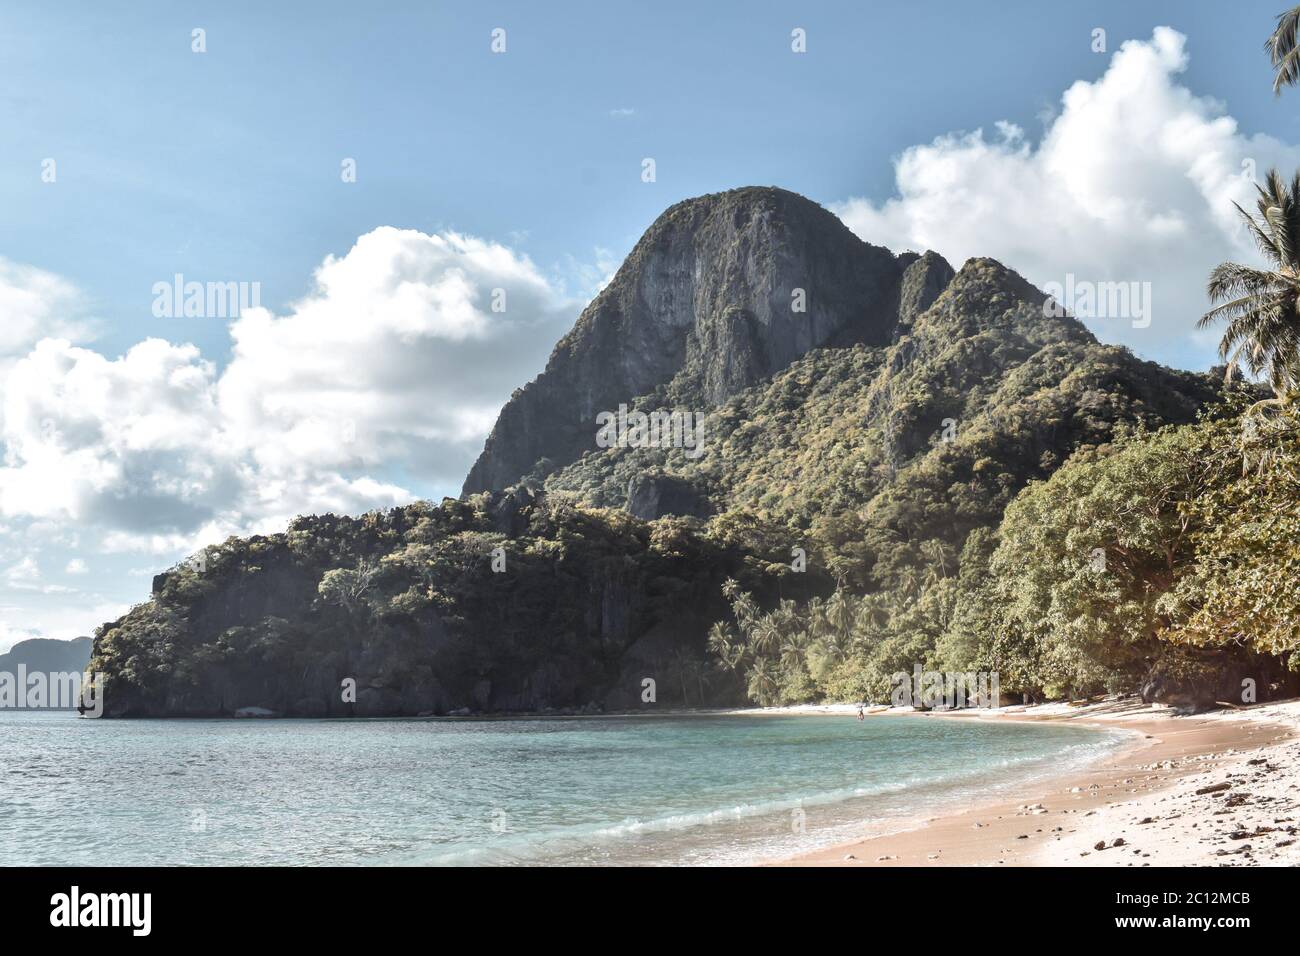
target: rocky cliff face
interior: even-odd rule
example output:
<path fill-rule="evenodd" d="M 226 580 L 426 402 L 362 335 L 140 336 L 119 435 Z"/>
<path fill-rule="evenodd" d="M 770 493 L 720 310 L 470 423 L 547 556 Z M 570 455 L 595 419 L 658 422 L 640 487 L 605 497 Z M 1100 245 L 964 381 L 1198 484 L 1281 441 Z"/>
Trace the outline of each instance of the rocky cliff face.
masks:
<path fill-rule="evenodd" d="M 510 398 L 464 484 L 464 494 L 506 487 L 533 471 L 544 456 L 551 466 L 564 466 L 595 446 L 596 415 L 667 384 L 694 404 L 713 406 L 779 371 L 810 350 L 822 345 L 889 344 L 900 328 L 931 303 L 954 273 L 936 254 L 899 256 L 859 240 L 836 216 L 801 196 L 776 188 L 746 188 L 685 201 L 670 208 L 648 229 L 611 282 L 581 315 L 572 331 L 558 343 L 542 375 Z"/>
<path fill-rule="evenodd" d="M 943 257 L 928 250 L 923 255 L 905 254 L 899 257 L 900 262 L 908 263 L 902 276 L 899 293 L 897 333 L 901 334 L 910 329 L 916 318 L 930 308 L 956 276 L 953 268 Z"/>

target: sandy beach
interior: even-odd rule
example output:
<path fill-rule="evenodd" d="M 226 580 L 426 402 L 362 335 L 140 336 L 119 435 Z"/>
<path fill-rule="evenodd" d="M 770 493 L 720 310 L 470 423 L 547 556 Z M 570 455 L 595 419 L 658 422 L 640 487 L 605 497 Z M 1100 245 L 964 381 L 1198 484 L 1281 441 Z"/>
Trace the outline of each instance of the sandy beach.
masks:
<path fill-rule="evenodd" d="M 1184 716 L 1134 700 L 1109 701 L 1081 706 L 1064 704 L 914 714 L 916 719 L 953 720 L 1065 721 L 1133 731 L 1131 742 L 1097 764 L 1067 776 L 1036 781 L 1013 800 L 1002 800 L 910 821 L 906 829 L 847 843 L 782 861 L 779 866 L 1195 866 L 1300 865 L 1300 699 Z M 857 708 L 834 705 L 822 708 L 796 708 L 785 712 L 852 714 Z"/>

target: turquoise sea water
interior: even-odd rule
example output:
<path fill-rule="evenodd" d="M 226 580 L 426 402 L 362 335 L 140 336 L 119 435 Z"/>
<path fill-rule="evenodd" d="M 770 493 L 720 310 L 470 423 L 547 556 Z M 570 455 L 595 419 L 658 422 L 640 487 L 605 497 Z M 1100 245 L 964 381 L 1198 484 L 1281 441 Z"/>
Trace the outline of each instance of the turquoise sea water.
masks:
<path fill-rule="evenodd" d="M 1124 739 L 1116 734 L 1082 727 L 899 716 L 714 716 L 476 721 L 93 721 L 64 713 L 0 712 L 0 862 L 7 864 L 244 864 L 336 865 L 741 863 L 780 857 L 898 826 L 921 813 L 994 799 L 1035 778 L 1097 759 Z"/>

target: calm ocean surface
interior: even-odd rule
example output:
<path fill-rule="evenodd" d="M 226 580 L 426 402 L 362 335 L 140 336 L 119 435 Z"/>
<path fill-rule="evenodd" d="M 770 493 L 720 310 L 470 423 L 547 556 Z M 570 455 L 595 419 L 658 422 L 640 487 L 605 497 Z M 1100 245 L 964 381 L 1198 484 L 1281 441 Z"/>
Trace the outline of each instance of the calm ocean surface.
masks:
<path fill-rule="evenodd" d="M 1125 739 L 1120 734 L 1079 727 L 906 717 L 740 716 L 463 721 L 93 721 L 66 714 L 0 711 L 0 861 L 6 864 L 132 865 L 137 864 L 654 864 L 739 863 L 778 857 L 893 828 L 918 813 L 988 801 L 1026 781 L 1096 760 Z"/>

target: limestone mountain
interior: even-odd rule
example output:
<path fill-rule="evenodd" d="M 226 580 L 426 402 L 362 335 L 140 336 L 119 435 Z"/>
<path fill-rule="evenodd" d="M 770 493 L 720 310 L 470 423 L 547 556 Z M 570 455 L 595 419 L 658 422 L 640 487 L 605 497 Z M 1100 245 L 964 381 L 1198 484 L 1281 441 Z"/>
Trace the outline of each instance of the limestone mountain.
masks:
<path fill-rule="evenodd" d="M 816 608 L 837 583 L 868 600 L 863 634 L 887 618 L 894 631 L 881 666 L 927 658 L 937 631 L 919 620 L 930 594 L 946 593 L 946 609 L 961 603 L 955 590 L 1017 494 L 1080 451 L 1103 445 L 1124 428 L 1187 422 L 1218 393 L 1211 376 L 1168 370 L 1098 341 L 1082 324 L 1044 308 L 1045 295 L 997 261 L 973 258 L 957 273 L 936 253 L 895 255 L 856 239 L 829 211 L 782 189 L 742 189 L 679 203 L 660 217 L 555 350 L 545 371 L 507 403 L 459 498 L 357 517 L 307 516 L 280 534 L 229 541 L 155 578 L 151 599 L 97 630 L 91 667 L 105 673 L 109 715 L 229 714 L 247 706 L 296 715 L 406 715 L 482 711 L 590 710 L 770 699 L 768 663 L 740 677 L 706 647 L 711 628 L 728 618 L 738 588 L 754 602 L 744 614 L 771 613 L 801 633 L 797 608 Z M 624 405 L 643 412 L 689 410 L 702 416 L 704 451 L 695 458 L 669 447 L 596 447 L 597 414 Z M 828 688 L 869 686 L 830 682 L 781 688 L 781 699 L 814 699 Z"/>
<path fill-rule="evenodd" d="M 939 256 L 896 255 L 858 239 L 835 215 L 801 196 L 776 188 L 745 188 L 684 201 L 669 208 L 649 228 L 608 285 L 582 313 L 573 329 L 558 343 L 541 375 L 514 394 L 501 412 L 482 453 L 464 482 L 464 493 L 505 488 L 536 469 L 540 459 L 561 467 L 595 446 L 596 414 L 667 384 L 709 407 L 779 372 L 812 348 L 829 345 L 885 345 L 935 298 L 953 272 Z"/>
<path fill-rule="evenodd" d="M 927 308 L 909 319 L 892 345 L 817 349 L 799 358 L 771 379 L 743 390 L 708 413 L 702 425 L 708 452 L 693 458 L 677 447 L 616 447 L 592 451 L 548 477 L 547 490 L 572 493 L 591 506 L 622 507 L 646 521 L 668 514 L 718 516 L 741 510 L 768 516 L 801 540 L 811 537 L 827 548 L 823 560 L 866 586 L 874 572 L 913 566 L 921 543 L 934 538 L 957 554 L 971 529 L 995 525 L 1007 503 L 1030 480 L 1046 477 L 1077 448 L 1109 441 L 1116 423 L 1188 422 L 1218 390 L 1208 375 L 1175 371 L 1138 359 L 1124 348 L 1103 345 L 1076 319 L 1045 314 L 1043 293 L 994 260 L 972 259 Z M 662 391 L 633 404 L 648 410 L 671 397 Z M 930 254 L 917 262 L 943 262 Z"/>

